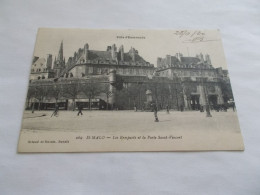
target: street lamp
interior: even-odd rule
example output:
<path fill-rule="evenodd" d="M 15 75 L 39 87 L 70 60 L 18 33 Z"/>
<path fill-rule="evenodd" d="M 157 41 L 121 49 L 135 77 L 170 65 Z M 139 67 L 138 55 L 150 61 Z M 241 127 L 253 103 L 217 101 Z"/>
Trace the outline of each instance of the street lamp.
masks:
<path fill-rule="evenodd" d="M 206 117 L 212 117 L 211 113 L 210 112 L 209 102 L 208 99 L 208 95 L 206 87 L 204 84 L 204 79 L 205 78 L 201 77 L 201 85 L 202 83 L 203 92 L 205 100 L 205 107 L 206 113 Z M 202 77 L 202 69 L 200 66 L 201 71 L 201 75 Z"/>

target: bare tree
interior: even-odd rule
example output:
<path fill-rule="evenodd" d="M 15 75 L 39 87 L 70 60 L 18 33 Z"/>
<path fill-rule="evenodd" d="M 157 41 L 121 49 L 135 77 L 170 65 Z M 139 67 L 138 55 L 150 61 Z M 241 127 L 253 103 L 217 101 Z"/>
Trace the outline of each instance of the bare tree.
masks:
<path fill-rule="evenodd" d="M 77 96 L 82 90 L 81 84 L 79 79 L 78 78 L 74 78 L 76 79 L 72 79 L 65 82 L 68 82 L 64 84 L 63 87 L 63 95 L 64 97 L 72 99 L 73 103 L 73 111 L 74 111 L 76 106 L 75 101 L 75 100 L 77 97 Z"/>
<path fill-rule="evenodd" d="M 101 90 L 101 93 L 104 93 L 106 96 L 106 110 L 108 110 L 109 102 L 108 104 L 109 98 L 110 96 L 111 98 L 112 93 L 110 89 L 110 84 L 108 83 L 106 84 L 104 84 Z"/>
<path fill-rule="evenodd" d="M 58 100 L 62 97 L 63 92 L 63 88 L 62 84 L 58 83 L 54 83 L 51 87 L 50 85 L 49 92 L 48 94 L 50 94 L 48 95 L 54 98 L 57 105 Z"/>
<path fill-rule="evenodd" d="M 88 98 L 89 100 L 89 110 L 93 109 L 92 108 L 91 106 L 92 102 L 91 103 L 92 99 L 93 99 L 97 96 L 101 94 L 102 92 L 101 84 L 96 82 L 92 79 L 89 79 L 88 82 L 83 84 L 82 86 L 82 90 Z"/>
<path fill-rule="evenodd" d="M 31 98 L 35 97 L 34 96 L 35 90 L 33 86 L 29 86 L 27 93 L 27 108 L 28 108 L 31 106 L 29 105 L 30 103 Z"/>

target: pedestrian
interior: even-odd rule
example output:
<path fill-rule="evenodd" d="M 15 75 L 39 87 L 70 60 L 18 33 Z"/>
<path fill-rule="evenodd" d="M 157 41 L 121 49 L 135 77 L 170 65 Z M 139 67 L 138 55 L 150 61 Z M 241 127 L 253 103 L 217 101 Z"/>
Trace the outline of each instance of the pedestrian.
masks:
<path fill-rule="evenodd" d="M 51 114 L 51 118 L 52 116 L 56 116 L 57 117 L 58 116 L 59 106 L 56 102 L 55 107 L 55 109 L 52 115 Z"/>
<path fill-rule="evenodd" d="M 83 115 L 82 111 L 83 107 L 81 104 L 79 104 L 78 109 L 77 117 L 78 115 L 79 117 L 79 114 Z"/>
<path fill-rule="evenodd" d="M 169 114 L 169 106 L 167 104 L 166 107 L 167 114 Z"/>
<path fill-rule="evenodd" d="M 204 109 L 202 105 L 200 105 L 200 112 L 204 112 Z"/>
<path fill-rule="evenodd" d="M 33 103 L 32 106 L 32 113 L 34 113 L 35 107 L 35 103 Z"/>
<path fill-rule="evenodd" d="M 152 107 L 154 112 L 155 122 L 159 122 L 159 120 L 157 114 L 158 109 L 156 104 L 154 103 L 153 102 Z"/>
<path fill-rule="evenodd" d="M 183 112 L 184 108 L 182 104 L 180 107 L 181 108 L 181 112 Z"/>

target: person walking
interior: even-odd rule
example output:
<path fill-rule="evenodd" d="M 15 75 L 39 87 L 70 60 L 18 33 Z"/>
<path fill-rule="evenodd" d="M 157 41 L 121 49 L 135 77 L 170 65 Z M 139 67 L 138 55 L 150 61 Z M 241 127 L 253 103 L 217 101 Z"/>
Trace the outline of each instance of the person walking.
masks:
<path fill-rule="evenodd" d="M 78 109 L 77 117 L 78 115 L 79 117 L 79 114 L 83 115 L 82 111 L 83 107 L 81 104 L 79 104 Z"/>
<path fill-rule="evenodd" d="M 56 116 L 57 117 L 58 116 L 59 106 L 57 102 L 55 105 L 55 109 L 52 115 L 51 114 L 51 118 L 52 116 Z"/>
<path fill-rule="evenodd" d="M 182 104 L 181 103 L 180 110 L 181 108 L 181 112 L 185 111 L 184 110 L 184 108 Z"/>
<path fill-rule="evenodd" d="M 159 120 L 157 114 L 158 109 L 156 104 L 154 103 L 152 103 L 152 107 L 154 112 L 155 122 L 159 122 Z"/>
<path fill-rule="evenodd" d="M 166 105 L 166 109 L 168 115 L 169 113 L 169 105 Z"/>

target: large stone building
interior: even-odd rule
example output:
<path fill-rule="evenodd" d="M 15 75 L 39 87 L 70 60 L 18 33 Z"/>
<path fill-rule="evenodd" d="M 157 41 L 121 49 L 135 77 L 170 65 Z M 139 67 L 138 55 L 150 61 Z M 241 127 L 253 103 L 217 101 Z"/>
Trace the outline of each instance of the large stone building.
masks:
<path fill-rule="evenodd" d="M 232 92 L 227 71 L 220 68 L 214 68 L 209 55 L 200 54 L 193 57 L 184 57 L 180 52 L 175 55 L 166 55 L 166 58 L 157 58 L 157 67 L 143 59 L 135 48 L 131 47 L 129 51 L 125 53 L 123 45 L 117 49 L 116 45 L 108 46 L 106 50 L 101 51 L 95 50 L 91 50 L 88 44 L 85 44 L 83 48 L 79 48 L 77 52 L 66 61 L 63 55 L 63 42 L 61 42 L 57 57 L 52 64 L 52 55 L 48 55 L 46 60 L 43 58 L 34 58 L 30 77 L 31 81 L 30 86 L 33 89 L 28 97 L 28 106 L 31 96 L 38 96 L 31 99 L 38 99 L 38 107 L 45 108 L 57 102 L 66 109 L 71 109 L 76 107 L 80 103 L 89 109 L 93 103 L 98 109 L 110 108 L 129 109 L 136 107 L 140 109 L 146 109 L 149 105 L 150 100 L 156 102 L 159 108 L 164 108 L 168 105 L 172 109 L 179 109 L 182 107 L 189 110 L 196 110 L 203 106 L 210 104 L 212 108 L 217 105 L 224 105 L 228 99 L 232 98 Z M 42 95 L 37 88 L 41 87 L 47 92 Z M 96 87 L 88 88 L 89 83 Z M 88 90 L 94 92 L 90 96 Z M 53 93 L 48 93 L 47 87 Z M 97 94 L 97 87 L 101 89 Z M 93 84 L 98 82 L 98 86 Z"/>
<path fill-rule="evenodd" d="M 131 48 L 128 52 L 124 52 L 124 48 L 122 44 L 118 50 L 115 44 L 111 46 L 107 46 L 107 49 L 103 51 L 91 50 L 90 49 L 88 44 L 84 44 L 84 48 L 80 48 L 77 52 L 74 53 L 74 56 L 69 58 L 67 64 L 67 68 L 61 76 L 70 77 L 83 77 L 86 75 L 100 75 L 108 73 L 112 70 L 114 70 L 120 75 L 133 75 L 144 76 L 153 75 L 155 69 L 153 65 L 143 59 L 135 48 Z"/>
<path fill-rule="evenodd" d="M 167 77 L 173 79 L 177 79 L 181 85 L 183 89 L 184 105 L 186 109 L 199 109 L 199 106 L 209 104 L 213 106 L 220 105 L 224 104 L 228 97 L 226 97 L 228 92 L 223 90 L 226 90 L 225 85 L 229 84 L 230 85 L 227 73 L 227 70 L 222 70 L 222 68 L 215 68 L 212 66 L 210 57 L 207 53 L 204 58 L 203 54 L 201 53 L 195 57 L 185 57 L 180 53 L 178 53 L 174 56 L 168 55 L 164 58 L 157 58 L 157 72 L 160 76 Z"/>

